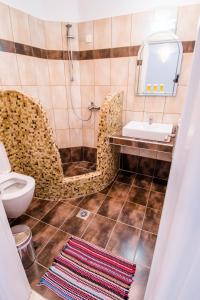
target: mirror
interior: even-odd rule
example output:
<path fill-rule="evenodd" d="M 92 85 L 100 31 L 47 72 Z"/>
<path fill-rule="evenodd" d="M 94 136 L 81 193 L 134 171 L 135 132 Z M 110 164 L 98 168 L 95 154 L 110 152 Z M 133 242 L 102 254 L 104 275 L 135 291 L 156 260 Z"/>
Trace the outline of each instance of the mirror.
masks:
<path fill-rule="evenodd" d="M 137 61 L 136 94 L 143 96 L 175 96 L 176 94 L 179 77 L 181 66 L 183 51 L 182 44 L 173 33 L 159 33 L 151 36 L 147 39 L 141 47 L 139 51 Z"/>

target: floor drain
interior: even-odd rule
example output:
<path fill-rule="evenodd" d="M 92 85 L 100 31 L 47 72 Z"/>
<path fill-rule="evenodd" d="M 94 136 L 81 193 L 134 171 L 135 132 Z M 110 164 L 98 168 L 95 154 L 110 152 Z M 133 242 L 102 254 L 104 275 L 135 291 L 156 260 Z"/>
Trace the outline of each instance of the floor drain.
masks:
<path fill-rule="evenodd" d="M 80 218 L 85 220 L 89 217 L 90 213 L 89 211 L 81 209 L 77 214 L 76 217 Z"/>

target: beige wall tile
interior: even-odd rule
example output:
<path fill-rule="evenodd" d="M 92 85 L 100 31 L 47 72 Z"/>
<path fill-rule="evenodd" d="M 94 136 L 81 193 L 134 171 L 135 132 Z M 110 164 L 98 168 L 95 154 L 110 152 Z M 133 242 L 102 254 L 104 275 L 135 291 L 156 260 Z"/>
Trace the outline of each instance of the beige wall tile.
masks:
<path fill-rule="evenodd" d="M 49 73 L 48 62 L 46 59 L 34 58 L 32 58 L 34 64 L 36 76 L 36 81 L 37 85 L 49 85 L 50 81 Z"/>
<path fill-rule="evenodd" d="M 143 121 L 148 122 L 150 118 L 152 118 L 154 123 L 162 123 L 163 115 L 163 113 L 149 112 L 144 112 L 144 116 Z"/>
<path fill-rule="evenodd" d="M 0 85 L 21 85 L 19 75 L 17 62 L 16 55 L 14 54 L 2 52 L 0 52 Z"/>
<path fill-rule="evenodd" d="M 129 64 L 128 79 L 128 85 L 132 85 L 135 86 L 136 76 L 137 59 L 137 57 L 136 56 L 134 57 L 130 57 L 129 60 Z"/>
<path fill-rule="evenodd" d="M 92 60 L 87 60 L 83 61 L 80 61 L 80 81 L 81 85 L 90 85 L 94 84 L 94 61 Z"/>
<path fill-rule="evenodd" d="M 78 28 L 79 44 L 79 49 L 82 50 L 89 50 L 93 49 L 93 21 L 88 21 L 90 22 L 82 22 L 78 24 Z"/>
<path fill-rule="evenodd" d="M 2 39 L 11 40 L 12 42 L 13 38 L 13 35 L 12 31 L 10 15 L 9 8 L 8 6 L 2 3 L 0 3 L 0 38 Z"/>
<path fill-rule="evenodd" d="M 51 87 L 49 86 L 39 86 L 37 87 L 38 91 L 38 95 L 40 102 L 45 109 L 52 109 L 52 94 Z"/>
<path fill-rule="evenodd" d="M 133 85 L 129 85 L 128 88 L 127 97 L 126 110 L 137 111 L 144 111 L 144 109 L 145 97 L 141 96 L 136 96 L 135 93 L 134 87 Z"/>
<path fill-rule="evenodd" d="M 55 126 L 56 129 L 65 129 L 69 128 L 68 115 L 68 111 L 65 109 L 54 109 Z"/>
<path fill-rule="evenodd" d="M 194 53 L 187 53 L 183 54 L 183 56 L 182 65 L 180 75 L 179 85 L 183 86 L 188 85 L 189 81 L 189 80 L 191 69 L 193 54 Z"/>
<path fill-rule="evenodd" d="M 131 40 L 131 44 L 134 45 L 142 45 L 143 43 L 152 32 L 152 26 L 154 18 L 154 12 L 152 11 L 148 11 L 146 12 L 136 13 L 132 15 L 132 25 Z"/>
<path fill-rule="evenodd" d="M 70 129 L 70 145 L 71 147 L 75 147 L 82 146 L 82 129 Z"/>
<path fill-rule="evenodd" d="M 11 86 L 13 85 L 7 86 L 8 85 L 1 86 L 0 84 L 0 89 L 3 90 L 12 90 L 16 91 L 23 92 L 22 89 L 22 87 L 20 86 Z"/>
<path fill-rule="evenodd" d="M 71 81 L 70 75 L 69 71 L 70 73 L 69 66 L 69 62 L 66 60 L 65 62 L 64 60 L 65 70 L 66 84 L 69 85 L 79 85 L 80 83 L 80 65 L 79 61 L 75 61 L 74 59 L 73 64 L 73 81 Z"/>
<path fill-rule="evenodd" d="M 103 102 L 104 101 L 106 96 L 110 93 L 110 86 L 95 86 L 95 104 L 101 106 Z"/>
<path fill-rule="evenodd" d="M 18 66 L 19 70 L 20 80 L 22 85 L 36 85 L 36 69 L 34 63 L 35 59 L 33 57 L 22 55 L 17 55 Z"/>
<path fill-rule="evenodd" d="M 159 112 L 163 113 L 165 105 L 166 99 L 165 97 L 146 97 L 145 100 L 145 111 L 148 112 Z"/>
<path fill-rule="evenodd" d="M 31 41 L 31 45 L 35 46 L 33 47 L 38 47 L 44 49 L 46 48 L 45 36 L 44 25 L 44 21 L 41 20 L 29 15 L 28 17 L 29 21 L 30 33 Z"/>
<path fill-rule="evenodd" d="M 95 98 L 95 97 L 94 93 L 95 89 L 93 85 L 89 85 L 91 86 L 82 86 L 80 87 L 81 97 L 81 106 L 82 108 L 86 108 L 91 104 L 89 103 L 94 102 Z"/>
<path fill-rule="evenodd" d="M 25 93 L 26 95 L 31 97 L 38 101 L 39 101 L 38 96 L 38 91 L 37 86 L 22 86 L 22 90 L 24 94 Z"/>
<path fill-rule="evenodd" d="M 139 149 L 139 156 L 150 158 L 156 159 L 156 153 L 157 155 L 156 151 L 151 150 L 147 149 Z"/>
<path fill-rule="evenodd" d="M 72 86 L 70 87 L 69 85 L 68 90 L 68 107 L 71 108 L 72 108 L 72 106 L 75 108 L 81 108 L 81 99 L 80 86 Z"/>
<path fill-rule="evenodd" d="M 172 124 L 176 125 L 178 124 L 181 117 L 181 114 L 164 114 L 163 117 L 163 123 Z"/>
<path fill-rule="evenodd" d="M 127 85 L 128 81 L 128 76 L 129 58 L 124 57 L 126 58 L 112 58 L 111 61 L 111 85 Z"/>
<path fill-rule="evenodd" d="M 81 110 L 83 122 L 82 123 L 83 128 L 85 127 L 94 129 L 95 125 L 95 116 L 94 112 L 92 112 L 86 108 L 82 108 Z"/>
<path fill-rule="evenodd" d="M 124 15 L 122 16 L 113 17 L 112 20 L 112 47 L 119 47 L 128 46 L 130 45 L 131 33 L 131 15 Z"/>
<path fill-rule="evenodd" d="M 64 65 L 64 61 L 60 60 L 48 60 L 49 72 L 50 80 L 50 84 L 53 85 L 65 85 L 66 81 L 65 74 Z"/>
<path fill-rule="evenodd" d="M 158 160 L 169 161 L 169 162 L 172 161 L 172 153 L 161 152 L 157 152 L 157 158 Z"/>
<path fill-rule="evenodd" d="M 121 153 L 124 153 L 134 155 L 139 155 L 139 148 L 135 148 L 123 146 L 121 148 Z"/>
<path fill-rule="evenodd" d="M 76 129 L 78 128 L 82 128 L 82 122 L 80 118 L 81 118 L 82 114 L 81 109 L 76 109 L 74 110 L 70 109 L 68 110 L 69 120 L 69 127 L 72 128 Z M 74 112 L 75 110 L 75 114 Z"/>
<path fill-rule="evenodd" d="M 143 121 L 143 112 L 142 112 L 126 111 L 125 114 L 125 124 L 126 124 L 131 121 Z"/>
<path fill-rule="evenodd" d="M 166 97 L 166 103 L 164 113 L 167 114 L 178 114 L 182 112 L 182 110 L 186 95 L 187 87 L 183 86 L 179 86 L 178 88 L 176 97 Z"/>
<path fill-rule="evenodd" d="M 104 18 L 106 19 L 95 20 L 94 23 L 94 49 L 99 49 L 110 48 L 111 46 L 111 18 Z"/>
<path fill-rule="evenodd" d="M 188 41 L 192 40 L 196 40 L 197 28 L 198 22 L 200 15 L 200 4 L 196 4 L 198 5 L 188 5 L 180 7 L 179 6 L 178 12 L 178 16 L 177 29 L 176 33 L 179 39 L 182 40 Z"/>
<path fill-rule="evenodd" d="M 50 126 L 54 134 L 54 138 L 56 138 L 55 133 L 55 125 L 54 114 L 52 109 L 45 109 L 47 118 Z"/>
<path fill-rule="evenodd" d="M 44 27 L 46 42 L 46 46 L 48 50 L 61 50 L 63 49 L 62 42 L 61 22 L 44 21 Z"/>
<path fill-rule="evenodd" d="M 87 128 L 83 128 L 83 146 L 92 147 L 94 147 L 94 141 L 95 137 L 94 133 L 94 129 Z"/>
<path fill-rule="evenodd" d="M 95 85 L 110 85 L 110 59 L 96 59 L 98 60 L 94 60 L 94 67 Z"/>
<path fill-rule="evenodd" d="M 28 14 L 13 8 L 10 8 L 10 12 L 11 18 L 12 28 L 14 37 L 14 41 L 17 42 L 26 44 L 31 45 L 31 41 L 30 34 L 28 18 Z"/>
<path fill-rule="evenodd" d="M 69 129 L 64 129 L 66 130 L 56 130 L 56 141 L 58 148 L 65 148 L 70 147 L 70 142 Z"/>
<path fill-rule="evenodd" d="M 54 109 L 66 109 L 68 107 L 68 103 L 66 87 L 64 86 L 51 86 L 50 89 L 51 91 L 52 105 Z"/>

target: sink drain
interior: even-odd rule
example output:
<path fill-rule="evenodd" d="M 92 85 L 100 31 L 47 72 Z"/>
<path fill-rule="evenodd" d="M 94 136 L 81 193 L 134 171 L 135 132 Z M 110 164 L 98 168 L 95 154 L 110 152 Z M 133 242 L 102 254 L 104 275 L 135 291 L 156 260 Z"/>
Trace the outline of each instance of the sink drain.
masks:
<path fill-rule="evenodd" d="M 89 211 L 81 209 L 77 214 L 76 217 L 80 218 L 85 220 L 89 217 L 90 213 Z"/>

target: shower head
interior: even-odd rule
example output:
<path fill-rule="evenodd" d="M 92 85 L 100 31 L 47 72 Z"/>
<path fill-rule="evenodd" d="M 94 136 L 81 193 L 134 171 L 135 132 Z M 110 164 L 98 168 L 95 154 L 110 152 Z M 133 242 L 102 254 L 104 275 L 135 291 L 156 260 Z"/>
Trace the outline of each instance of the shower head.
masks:
<path fill-rule="evenodd" d="M 72 24 L 67 24 L 65 25 L 67 29 L 70 29 L 72 26 Z"/>

